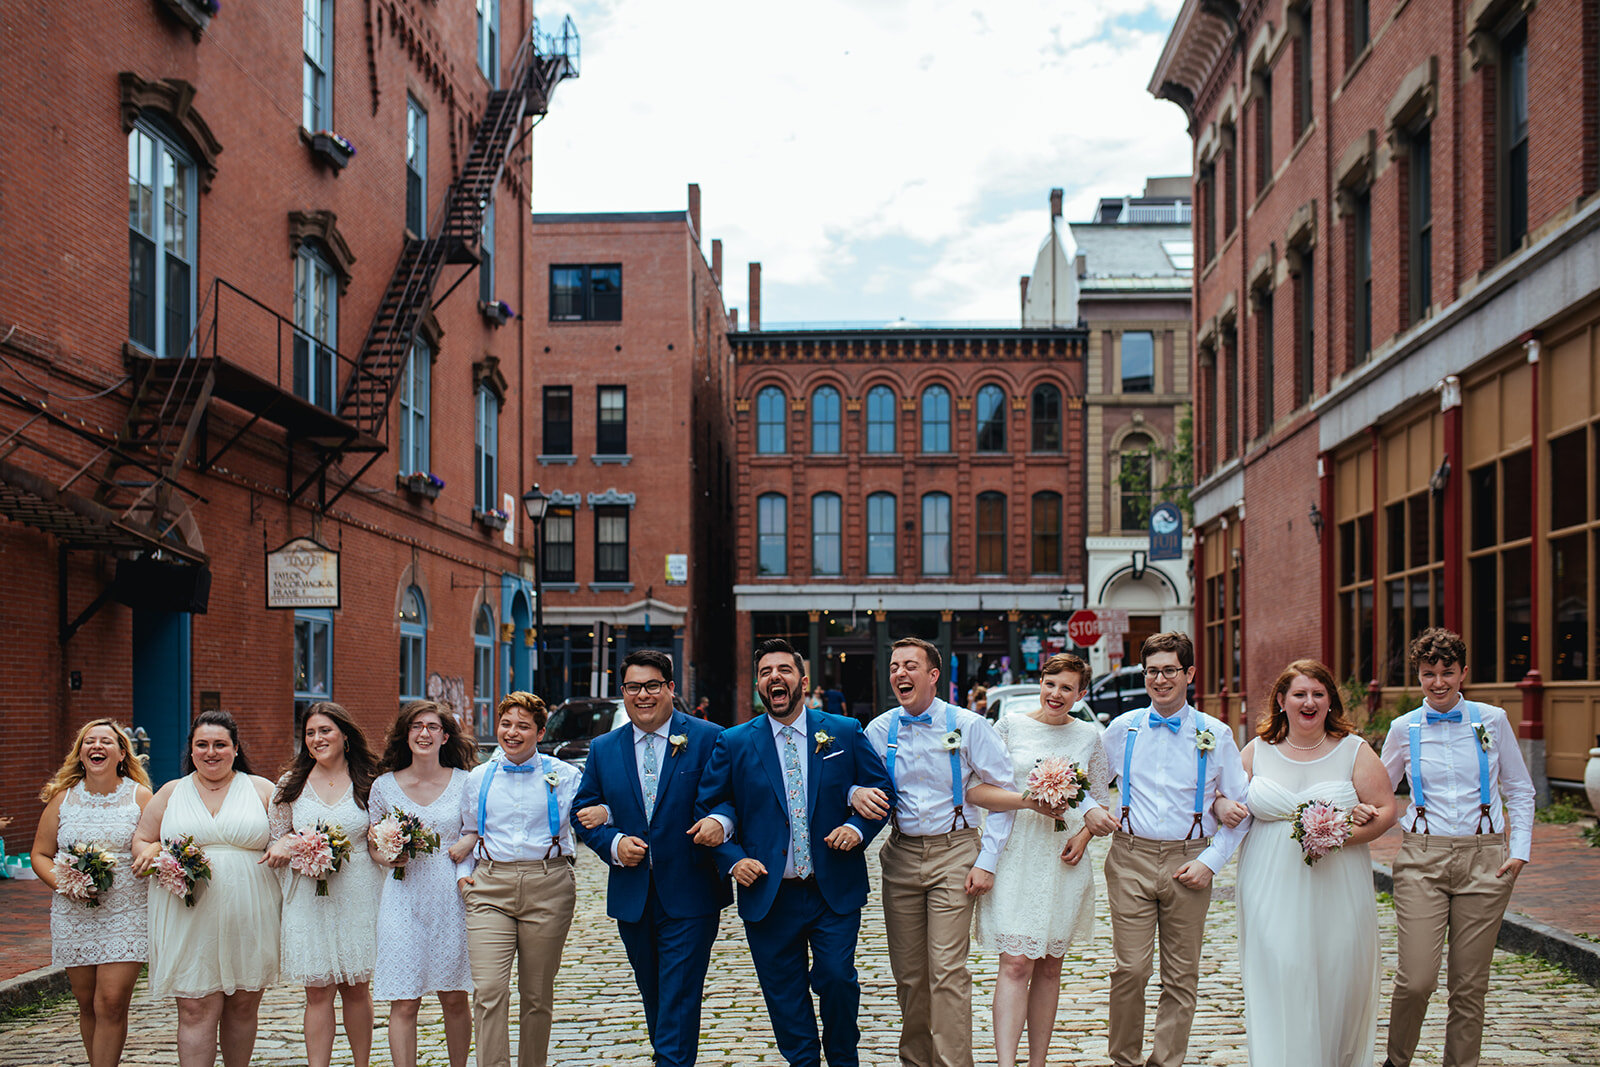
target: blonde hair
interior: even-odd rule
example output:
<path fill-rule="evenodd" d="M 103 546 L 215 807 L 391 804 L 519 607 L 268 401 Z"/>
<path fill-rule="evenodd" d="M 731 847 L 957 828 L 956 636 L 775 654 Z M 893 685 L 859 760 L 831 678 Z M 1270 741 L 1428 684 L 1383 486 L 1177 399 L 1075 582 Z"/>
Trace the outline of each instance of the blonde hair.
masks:
<path fill-rule="evenodd" d="M 121 754 L 116 769 L 119 776 L 133 779 L 137 784 L 149 789 L 153 787 L 143 763 L 133 751 L 131 741 L 125 728 L 111 718 L 98 718 L 89 721 L 81 727 L 65 760 L 41 791 L 40 801 L 47 804 L 57 796 L 86 778 L 87 770 L 81 759 L 81 752 L 85 737 L 92 728 L 109 727 L 116 738 Z"/>

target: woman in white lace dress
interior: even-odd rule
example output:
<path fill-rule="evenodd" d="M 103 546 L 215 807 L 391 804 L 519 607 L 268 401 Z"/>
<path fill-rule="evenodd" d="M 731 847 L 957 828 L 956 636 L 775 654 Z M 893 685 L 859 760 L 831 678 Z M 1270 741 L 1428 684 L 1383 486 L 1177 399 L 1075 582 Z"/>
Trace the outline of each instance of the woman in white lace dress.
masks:
<path fill-rule="evenodd" d="M 389 730 L 383 760 L 385 771 L 373 784 L 368 806 L 369 824 L 374 825 L 396 808 L 414 814 L 441 839 L 438 851 L 386 865 L 373 850 L 373 858 L 385 867 L 404 868 L 404 879 L 383 877 L 377 927 L 377 958 L 373 980 L 373 997 L 391 1001 L 388 1030 L 391 1057 L 395 1067 L 416 1067 L 416 1025 L 422 997 L 435 992 L 442 1010 L 450 1067 L 464 1067 L 471 1042 L 472 1017 L 468 991 L 472 989 L 466 937 L 466 912 L 456 879 L 472 874 L 471 853 L 478 835 L 462 835 L 461 794 L 470 770 L 475 764 L 475 746 L 448 709 L 432 700 L 407 704 Z"/>
<path fill-rule="evenodd" d="M 287 771 L 279 779 L 269 816 L 273 844 L 268 848 L 267 865 L 279 869 L 283 887 L 280 965 L 281 977 L 304 985 L 307 997 L 303 1021 L 308 1067 L 329 1067 L 336 1030 L 335 998 L 342 1002 L 345 1029 L 355 1067 L 368 1067 L 372 1042 L 373 1006 L 370 984 L 376 953 L 376 915 L 383 871 L 370 857 L 365 840 L 369 796 L 377 766 L 364 734 L 341 705 L 320 701 L 307 709 L 303 729 L 303 744 Z M 286 834 L 318 828 L 319 824 L 338 828 L 352 844 L 351 853 L 326 880 L 327 895 L 317 895 L 317 880 L 292 871 Z"/>
<path fill-rule="evenodd" d="M 1028 1028 L 1029 1067 L 1044 1067 L 1057 1011 L 1062 960 L 1071 944 L 1089 939 L 1093 933 L 1095 890 L 1091 865 L 1081 863 L 1091 835 L 1084 823 L 1085 802 L 1064 811 L 1065 832 L 1057 832 L 1055 818 L 1025 808 L 1018 811 L 1007 844 L 998 861 L 993 890 L 978 901 L 974 935 L 981 948 L 999 953 L 999 971 L 994 998 L 993 1021 L 998 1067 L 1014 1067 L 1023 1029 Z M 1053 655 L 1041 668 L 1040 708 L 1027 714 L 1004 714 L 996 726 L 1013 759 L 1016 783 L 1023 786 L 1038 760 L 1057 756 L 1079 766 L 1088 775 L 1090 795 L 1102 806 L 1108 803 L 1108 769 L 1097 726 L 1073 717 L 1071 710 L 1090 681 L 1089 666 L 1076 656 Z"/>
<path fill-rule="evenodd" d="M 40 794 L 46 806 L 40 820 L 31 856 L 32 870 L 54 891 L 51 908 L 52 964 L 65 969 L 79 1010 L 79 1026 L 90 1067 L 110 1067 L 120 1061 L 127 1033 L 127 1012 L 143 962 L 148 958 L 146 883 L 131 875 L 132 840 L 141 812 L 151 797 L 150 781 L 124 730 L 110 718 L 99 718 L 82 726 L 65 761 Z M 116 858 L 110 887 L 96 897 L 97 905 L 65 895 L 72 883 L 61 884 L 54 856 L 76 844 L 97 844 Z"/>

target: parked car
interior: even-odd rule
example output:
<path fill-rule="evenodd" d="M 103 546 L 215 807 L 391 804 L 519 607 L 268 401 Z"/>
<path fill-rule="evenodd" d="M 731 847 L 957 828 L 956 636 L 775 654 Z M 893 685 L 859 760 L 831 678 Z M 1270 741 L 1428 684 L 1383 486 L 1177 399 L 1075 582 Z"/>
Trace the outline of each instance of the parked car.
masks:
<path fill-rule="evenodd" d="M 585 763 L 590 744 L 593 740 L 628 721 L 626 710 L 620 698 L 573 698 L 556 707 L 549 717 L 544 738 L 538 745 L 539 751 L 581 767 Z"/>
<path fill-rule="evenodd" d="M 994 687 L 987 691 L 987 717 L 997 722 L 1001 714 L 1018 713 L 1025 714 L 1040 707 L 1040 688 L 1038 682 Z M 1081 700 L 1072 710 L 1074 716 L 1089 722 L 1095 722 L 1096 718 Z"/>
<path fill-rule="evenodd" d="M 1103 674 L 1093 681 L 1085 700 L 1089 708 L 1103 725 L 1126 711 L 1148 706 L 1150 701 L 1144 685 L 1143 665 L 1131 665 Z M 1188 688 L 1187 699 L 1192 706 L 1195 696 L 1192 682 Z"/>

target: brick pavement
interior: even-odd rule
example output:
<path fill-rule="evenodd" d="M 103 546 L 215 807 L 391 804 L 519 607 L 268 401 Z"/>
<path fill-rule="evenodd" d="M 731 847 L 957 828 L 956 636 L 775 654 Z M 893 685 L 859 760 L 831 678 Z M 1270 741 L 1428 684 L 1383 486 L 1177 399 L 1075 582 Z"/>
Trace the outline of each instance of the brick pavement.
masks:
<path fill-rule="evenodd" d="M 604 868 L 587 853 L 579 866 L 578 909 L 557 988 L 557 1020 L 552 1039 L 552 1062 L 571 1066 L 648 1064 L 648 1047 L 631 977 L 612 922 L 604 917 Z M 1499 952 L 1496 957 L 1485 1043 L 1484 1067 L 1593 1065 L 1600 1062 L 1600 1007 L 1591 988 L 1539 960 Z M 739 923 L 729 908 L 716 946 L 706 992 L 706 1031 L 701 1060 L 706 1065 L 772 1063 L 778 1059 Z M 1188 1062 L 1213 1067 L 1237 1067 L 1246 1063 L 1230 869 L 1218 879 L 1200 985 L 1200 1004 Z M 1103 899 L 1096 937 L 1069 958 L 1064 968 L 1061 1010 L 1050 1062 L 1061 1067 L 1104 1064 L 1109 930 Z M 875 896 L 864 917 L 858 964 L 862 981 L 863 1065 L 893 1065 L 898 1015 L 886 956 L 881 914 Z M 82 1062 L 71 1005 L 60 1005 L 0 1027 L 0 1067 L 51 1067 Z M 301 991 L 281 986 L 265 997 L 255 1063 L 276 1065 L 303 1062 L 299 1025 Z M 152 1067 L 174 1063 L 172 1006 L 147 1000 L 141 990 L 135 1001 L 126 1063 L 133 1067 Z M 993 957 L 976 956 L 975 1037 L 980 1062 L 993 1062 L 987 1029 L 995 966 Z M 425 1067 L 446 1065 L 437 1006 L 423 1011 L 420 1062 Z M 1436 995 L 1424 1032 L 1421 1063 L 1435 1062 L 1440 1045 L 1445 1008 L 1443 988 Z M 1379 908 L 1386 966 L 1384 996 L 1392 980 L 1393 912 L 1386 904 Z M 382 1026 L 387 1012 L 380 1006 L 374 1065 L 389 1064 Z M 341 1037 L 334 1062 L 351 1063 Z M 1097 870 L 1106 845 L 1093 845 Z"/>

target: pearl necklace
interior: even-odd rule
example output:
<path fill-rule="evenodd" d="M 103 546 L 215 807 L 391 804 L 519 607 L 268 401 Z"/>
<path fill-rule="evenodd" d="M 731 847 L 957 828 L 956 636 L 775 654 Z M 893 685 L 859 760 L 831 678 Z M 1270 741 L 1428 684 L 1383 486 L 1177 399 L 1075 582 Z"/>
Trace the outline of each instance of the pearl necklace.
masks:
<path fill-rule="evenodd" d="M 1304 751 L 1314 751 L 1320 749 L 1327 739 L 1325 734 L 1316 744 L 1308 746 L 1296 744 L 1286 736 L 1284 740 L 1289 746 L 1297 750 Z"/>

